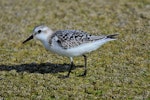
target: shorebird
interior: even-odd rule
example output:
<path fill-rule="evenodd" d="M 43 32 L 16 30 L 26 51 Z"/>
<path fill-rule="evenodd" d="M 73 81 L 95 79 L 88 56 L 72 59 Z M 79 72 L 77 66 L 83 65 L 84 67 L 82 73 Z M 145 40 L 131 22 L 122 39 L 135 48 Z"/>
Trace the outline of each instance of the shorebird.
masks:
<path fill-rule="evenodd" d="M 87 72 L 87 57 L 85 54 L 89 52 L 93 51 L 97 49 L 105 43 L 109 41 L 116 40 L 116 36 L 119 34 L 103 35 L 99 36 L 91 35 L 86 32 L 77 30 L 63 30 L 53 31 L 48 27 L 44 25 L 39 25 L 41 26 L 36 26 L 33 30 L 33 34 L 23 42 L 23 44 L 32 39 L 36 39 L 41 41 L 46 49 L 53 52 L 63 56 L 69 57 L 70 59 L 70 67 L 68 73 L 65 77 L 69 77 L 71 71 L 73 66 L 74 66 L 73 59 L 73 57 L 79 56 L 83 56 L 84 58 L 84 73 L 80 76 L 86 76 Z"/>

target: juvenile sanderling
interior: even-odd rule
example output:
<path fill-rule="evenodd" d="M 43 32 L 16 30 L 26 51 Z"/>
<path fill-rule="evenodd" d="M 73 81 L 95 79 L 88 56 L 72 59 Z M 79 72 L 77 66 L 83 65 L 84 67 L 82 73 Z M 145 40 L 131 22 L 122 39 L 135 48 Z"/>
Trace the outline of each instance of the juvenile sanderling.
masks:
<path fill-rule="evenodd" d="M 35 27 L 33 31 L 33 34 L 23 42 L 23 44 L 32 39 L 34 39 L 33 38 L 41 41 L 46 49 L 53 52 L 63 56 L 69 57 L 71 62 L 70 67 L 70 68 L 67 75 L 64 77 L 69 77 L 71 71 L 74 64 L 73 63 L 73 57 L 78 56 L 83 56 L 84 58 L 84 73 L 80 76 L 86 76 L 87 70 L 87 58 L 85 54 L 89 52 L 93 51 L 99 48 L 100 46 L 109 41 L 115 40 L 116 39 L 115 36 L 119 35 L 117 34 L 107 35 L 97 36 L 93 35 L 89 35 L 88 33 L 82 31 L 76 30 L 64 30 L 52 31 L 49 27 L 42 25 Z"/>

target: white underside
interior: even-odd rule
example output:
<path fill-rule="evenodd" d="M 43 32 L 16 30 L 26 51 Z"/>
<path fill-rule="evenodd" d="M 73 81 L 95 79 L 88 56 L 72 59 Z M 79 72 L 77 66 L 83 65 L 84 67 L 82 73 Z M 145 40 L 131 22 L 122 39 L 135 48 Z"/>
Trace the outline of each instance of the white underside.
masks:
<path fill-rule="evenodd" d="M 82 44 L 76 47 L 75 47 L 68 49 L 64 49 L 57 44 L 57 42 L 53 42 L 51 46 L 47 43 L 49 42 L 43 42 L 44 45 L 47 50 L 48 48 L 48 50 L 58 54 L 61 55 L 69 57 L 79 56 L 84 54 L 95 50 L 99 48 L 100 46 L 109 41 L 116 40 L 114 39 L 102 39 L 94 42 Z"/>

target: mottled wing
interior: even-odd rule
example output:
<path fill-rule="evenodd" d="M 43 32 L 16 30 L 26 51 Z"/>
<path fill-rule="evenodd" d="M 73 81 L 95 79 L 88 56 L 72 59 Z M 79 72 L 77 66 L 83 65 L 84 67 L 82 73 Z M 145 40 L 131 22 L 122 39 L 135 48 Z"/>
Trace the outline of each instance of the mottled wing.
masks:
<path fill-rule="evenodd" d="M 81 44 L 87 43 L 102 39 L 103 38 L 105 38 L 105 36 L 98 36 L 90 35 L 85 32 L 77 30 L 59 30 L 61 31 L 56 31 L 54 35 L 55 36 L 57 37 L 57 41 L 56 41 L 59 45 L 65 49 L 66 49 L 78 46 Z"/>

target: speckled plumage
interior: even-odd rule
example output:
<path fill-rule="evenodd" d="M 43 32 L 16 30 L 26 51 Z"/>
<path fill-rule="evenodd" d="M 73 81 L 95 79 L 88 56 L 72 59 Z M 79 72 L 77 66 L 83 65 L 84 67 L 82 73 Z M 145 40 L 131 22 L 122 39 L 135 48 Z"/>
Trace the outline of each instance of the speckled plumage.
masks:
<path fill-rule="evenodd" d="M 59 30 L 58 32 L 57 30 L 51 38 L 54 39 L 52 38 L 57 37 L 57 40 L 56 40 L 61 47 L 65 49 L 67 49 L 75 47 L 80 45 L 81 44 L 92 42 L 97 40 L 105 38 L 107 36 L 98 36 L 90 35 L 87 33 L 82 31 L 76 30 Z M 53 40 L 50 40 L 50 44 L 51 42 Z"/>

